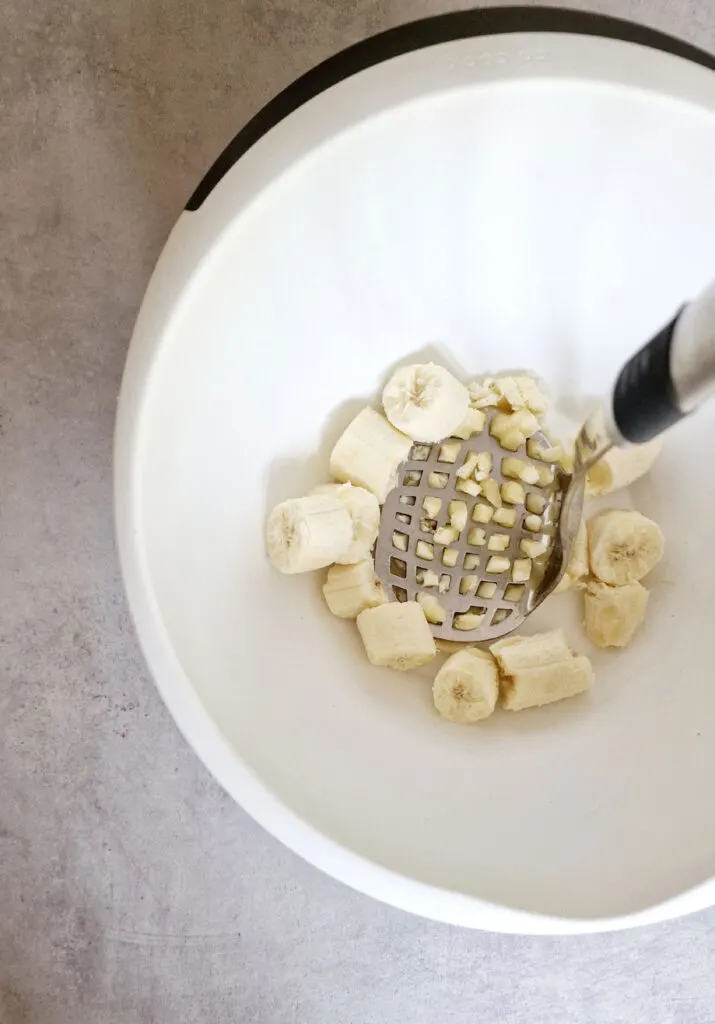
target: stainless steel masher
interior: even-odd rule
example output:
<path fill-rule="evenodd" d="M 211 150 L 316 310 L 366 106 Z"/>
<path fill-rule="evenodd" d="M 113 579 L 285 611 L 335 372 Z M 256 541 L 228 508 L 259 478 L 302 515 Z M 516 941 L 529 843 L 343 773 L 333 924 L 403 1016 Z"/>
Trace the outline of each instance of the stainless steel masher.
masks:
<path fill-rule="evenodd" d="M 623 366 L 609 395 L 584 424 L 576 440 L 572 473 L 565 472 L 559 465 L 549 466 L 531 453 L 552 443 L 539 433 L 515 452 L 504 450 L 489 431 L 493 410 L 483 431 L 468 440 L 414 445 L 409 459 L 400 468 L 398 485 L 388 496 L 383 508 L 375 560 L 376 572 L 392 600 L 429 600 L 444 612 L 441 622 L 432 621 L 432 632 L 440 639 L 470 643 L 491 642 L 514 631 L 556 589 L 566 570 L 582 517 L 586 480 L 589 469 L 615 446 L 639 444 L 652 440 L 694 410 L 715 390 L 715 284 L 681 309 L 672 321 Z M 500 487 L 510 479 L 503 474 L 504 459 L 516 459 L 535 470 L 521 475 L 525 501 L 505 506 L 514 510 L 513 525 L 504 525 L 504 514 L 484 522 L 490 502 L 457 488 L 459 470 L 474 452 L 491 455 L 491 476 Z M 468 522 L 457 537 L 440 544 L 441 529 L 450 523 L 450 502 L 465 502 Z M 527 581 L 516 570 L 523 567 L 523 541 L 540 541 L 548 553 L 535 560 Z"/>

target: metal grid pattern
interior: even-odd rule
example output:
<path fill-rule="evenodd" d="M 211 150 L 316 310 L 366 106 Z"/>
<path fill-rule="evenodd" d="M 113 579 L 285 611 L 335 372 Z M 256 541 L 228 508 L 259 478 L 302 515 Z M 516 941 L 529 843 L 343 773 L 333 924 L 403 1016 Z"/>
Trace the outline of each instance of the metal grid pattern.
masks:
<path fill-rule="evenodd" d="M 546 463 L 528 456 L 525 443 L 518 451 L 506 451 L 489 432 L 490 422 L 496 410 L 488 410 L 485 430 L 465 441 L 454 438 L 430 445 L 415 444 L 408 460 L 401 465 L 397 487 L 390 492 L 383 507 L 375 558 L 376 572 L 391 600 L 416 600 L 419 593 L 429 594 L 438 600 L 445 612 L 444 623 L 430 625 L 436 638 L 471 644 L 495 640 L 519 627 L 529 610 L 529 599 L 543 574 L 542 560 L 532 563 L 531 579 L 523 587 L 517 600 L 507 600 L 506 590 L 512 584 L 511 569 L 515 559 L 524 558 L 520 544 L 525 539 L 553 542 L 561 496 L 554 472 L 547 486 L 522 484 L 525 494 L 538 493 L 546 500 L 542 530 L 537 533 L 525 529 L 524 520 L 529 513 L 525 505 L 503 505 L 516 513 L 515 525 L 510 528 L 496 524 L 475 522 L 472 517 L 476 504 L 489 504 L 483 495 L 472 496 L 456 489 L 457 472 L 471 453 L 490 452 L 493 465 L 490 475 L 500 486 L 512 478 L 502 475 L 502 460 L 511 456 L 542 470 Z M 435 522 L 425 523 L 424 500 L 427 496 L 441 499 L 441 507 L 436 518 L 436 529 L 449 524 L 449 502 L 457 500 L 467 504 L 468 524 L 449 546 L 435 542 Z M 510 570 L 498 573 L 488 573 L 486 567 L 492 553 L 488 549 L 490 537 L 497 533 L 509 535 L 508 547 L 501 554 L 510 560 Z M 468 631 L 455 625 L 455 617 L 469 613 L 479 615 L 479 623 Z M 443 444 L 459 445 L 455 462 L 440 461 Z M 428 569 L 437 574 L 443 589 L 418 582 Z M 470 531 L 475 527 L 484 530 L 484 544 L 476 545 L 469 543 Z M 430 559 L 416 553 L 419 540 L 432 545 L 434 556 Z M 478 593 L 482 583 L 495 583 L 494 596 L 486 597 Z M 466 594 L 459 591 L 464 577 L 476 577 L 476 583 Z M 442 488 L 430 484 L 431 473 L 441 473 L 446 478 Z M 445 550 L 456 549 L 456 565 L 445 564 Z M 465 568 L 465 558 L 468 554 L 479 558 L 478 568 Z M 542 433 L 533 437 L 546 449 L 551 443 Z M 406 549 L 395 546 L 396 538 Z"/>

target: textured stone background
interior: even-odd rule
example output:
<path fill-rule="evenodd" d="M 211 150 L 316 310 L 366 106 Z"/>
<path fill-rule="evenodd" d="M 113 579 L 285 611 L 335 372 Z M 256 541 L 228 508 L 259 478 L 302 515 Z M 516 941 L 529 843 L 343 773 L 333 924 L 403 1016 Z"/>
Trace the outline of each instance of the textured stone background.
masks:
<path fill-rule="evenodd" d="M 111 0 L 3 0 L 0 4 L 0 894 L 0 1024 L 193 1024 L 319 1022 L 329 1024 L 476 1024 L 583 1024 L 695 1024 L 715 1021 L 715 912 L 636 933 L 568 940 L 511 938 L 469 933 L 419 920 L 369 901 L 322 876 L 264 834 L 214 783 L 178 734 L 155 692 L 136 647 L 118 577 L 111 522 L 111 440 L 116 397 L 133 320 L 150 272 L 172 223 L 209 162 L 249 116 L 300 72 L 352 41 L 405 20 L 465 5 L 430 0 Z M 715 50 L 715 8 L 711 0 L 612 0 L 572 5 L 632 17 Z"/>

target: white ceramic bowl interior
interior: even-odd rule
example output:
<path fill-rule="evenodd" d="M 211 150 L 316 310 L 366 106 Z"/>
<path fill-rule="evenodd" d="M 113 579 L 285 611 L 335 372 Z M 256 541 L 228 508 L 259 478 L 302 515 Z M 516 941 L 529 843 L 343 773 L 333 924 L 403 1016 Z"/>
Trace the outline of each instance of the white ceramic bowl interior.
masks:
<path fill-rule="evenodd" d="M 429 690 L 435 667 L 405 676 L 369 666 L 353 624 L 332 619 L 320 598 L 322 574 L 290 578 L 272 571 L 264 556 L 263 523 L 269 506 L 326 479 L 330 446 L 362 403 L 375 401 L 391 366 L 428 353 L 469 374 L 518 367 L 534 369 L 551 383 L 560 412 L 575 417 L 606 389 L 623 360 L 715 273 L 715 74 L 703 64 L 650 46 L 592 34 L 513 30 L 423 45 L 366 67 L 319 91 L 263 133 L 191 212 L 182 214 L 155 272 L 136 328 L 123 389 L 117 432 L 117 515 L 122 564 L 137 628 L 156 682 L 183 732 L 215 776 L 257 820 L 304 857 L 360 890 L 426 916 L 477 927 L 530 932 L 590 931 L 655 920 L 715 903 L 715 819 L 710 781 L 715 777 L 715 686 L 713 668 L 713 407 L 675 429 L 653 474 L 613 503 L 633 504 L 660 522 L 667 539 L 667 556 L 652 576 L 648 622 L 627 653 L 591 652 L 580 630 L 578 601 L 572 594 L 552 599 L 528 630 L 565 624 L 576 647 L 592 654 L 598 679 L 591 695 L 538 711 L 496 715 L 479 727 L 450 726 L 433 712 Z"/>

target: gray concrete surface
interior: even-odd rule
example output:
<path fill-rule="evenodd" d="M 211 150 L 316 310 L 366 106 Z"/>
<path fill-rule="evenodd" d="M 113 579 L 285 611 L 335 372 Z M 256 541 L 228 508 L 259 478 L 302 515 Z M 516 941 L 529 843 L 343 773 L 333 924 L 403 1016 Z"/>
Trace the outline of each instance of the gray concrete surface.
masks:
<path fill-rule="evenodd" d="M 510 938 L 463 932 L 409 917 L 344 889 L 283 850 L 226 797 L 186 746 L 160 702 L 137 649 L 118 578 L 111 519 L 111 440 L 117 390 L 134 317 L 154 261 L 186 197 L 211 159 L 247 117 L 300 72 L 352 40 L 413 17 L 461 5 L 430 0 L 117 0 L 2 0 L 0 7 L 0 886 L 0 1024 L 222 1024 L 226 1022 L 352 1024 L 442 1023 L 694 1024 L 715 1021 L 715 911 L 637 933 L 569 940 Z M 715 50 L 715 8 L 711 0 L 612 0 L 580 6 L 633 17 Z"/>

